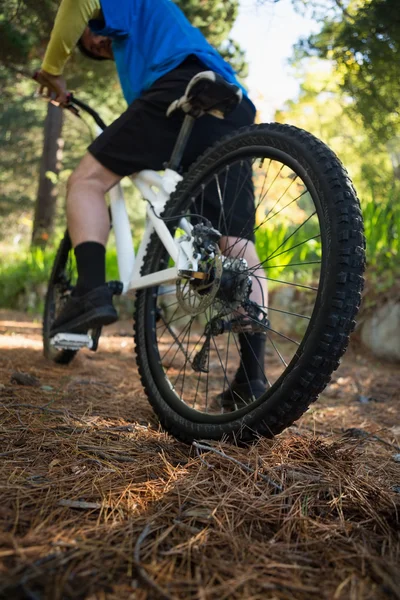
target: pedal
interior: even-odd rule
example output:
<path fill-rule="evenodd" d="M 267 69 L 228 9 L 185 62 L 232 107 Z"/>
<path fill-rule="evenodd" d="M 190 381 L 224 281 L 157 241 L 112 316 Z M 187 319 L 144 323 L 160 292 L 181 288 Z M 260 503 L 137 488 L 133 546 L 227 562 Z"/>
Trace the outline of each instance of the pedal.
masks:
<path fill-rule="evenodd" d="M 91 350 L 94 349 L 94 340 L 90 335 L 86 334 L 59 333 L 50 339 L 50 344 L 59 350 L 74 350 L 76 351 L 86 347 Z"/>

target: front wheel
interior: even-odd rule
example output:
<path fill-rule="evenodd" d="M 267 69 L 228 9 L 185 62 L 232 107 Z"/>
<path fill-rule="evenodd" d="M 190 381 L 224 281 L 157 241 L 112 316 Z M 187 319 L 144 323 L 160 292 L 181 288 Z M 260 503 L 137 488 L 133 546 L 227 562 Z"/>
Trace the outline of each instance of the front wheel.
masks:
<path fill-rule="evenodd" d="M 280 432 L 303 414 L 327 384 L 347 346 L 360 303 L 365 259 L 365 246 L 359 202 L 347 173 L 334 153 L 323 143 L 305 131 L 288 125 L 268 124 L 244 128 L 207 151 L 190 169 L 167 204 L 163 215 L 179 237 L 179 216 L 184 214 L 193 226 L 205 226 L 200 240 L 207 236 L 207 222 L 222 233 L 219 247 L 204 260 L 203 273 L 171 284 L 138 291 L 135 318 L 135 343 L 140 375 L 148 397 L 164 428 L 180 440 L 233 438 L 247 442 L 258 435 L 272 436 Z M 243 382 L 251 381 L 254 364 L 246 372 L 243 347 L 253 335 L 264 336 L 263 356 L 254 354 L 258 384 L 241 398 L 241 386 L 235 386 L 239 366 Z M 153 235 L 144 260 L 143 275 L 169 267 L 171 259 L 157 236 Z"/>
<path fill-rule="evenodd" d="M 45 357 L 59 364 L 69 364 L 77 353 L 77 350 L 58 350 L 51 345 L 50 340 L 50 332 L 52 324 L 59 314 L 65 303 L 69 298 L 77 279 L 77 273 L 73 250 L 68 232 L 66 231 L 57 251 L 47 289 L 43 319 L 43 349 Z"/>

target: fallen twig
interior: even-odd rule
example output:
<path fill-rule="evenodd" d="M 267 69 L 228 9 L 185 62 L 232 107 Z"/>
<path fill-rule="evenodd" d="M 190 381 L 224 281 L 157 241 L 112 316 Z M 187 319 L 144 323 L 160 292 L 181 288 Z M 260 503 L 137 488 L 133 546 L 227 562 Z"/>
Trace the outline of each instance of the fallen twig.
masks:
<path fill-rule="evenodd" d="M 94 509 L 100 509 L 104 506 L 101 503 L 76 500 L 61 499 L 58 503 L 58 505 L 71 508 L 75 508 L 87 510 Z M 111 508 L 107 505 L 104 505 L 105 508 Z"/>
<path fill-rule="evenodd" d="M 144 529 L 139 535 L 135 545 L 134 552 L 134 558 L 138 572 L 138 573 L 143 580 L 159 594 L 161 598 L 168 600 L 173 600 L 172 596 L 161 588 L 148 574 L 146 570 L 141 566 L 140 551 L 141 545 L 144 541 L 151 531 L 149 523 L 147 524 Z"/>
<path fill-rule="evenodd" d="M 78 445 L 78 449 L 96 454 L 101 457 L 107 460 L 115 460 L 119 462 L 134 462 L 135 460 L 134 458 L 127 455 L 115 454 L 109 454 L 100 449 L 96 447 L 89 446 L 83 445 Z M 110 452 L 113 452 L 113 449 L 109 449 Z"/>

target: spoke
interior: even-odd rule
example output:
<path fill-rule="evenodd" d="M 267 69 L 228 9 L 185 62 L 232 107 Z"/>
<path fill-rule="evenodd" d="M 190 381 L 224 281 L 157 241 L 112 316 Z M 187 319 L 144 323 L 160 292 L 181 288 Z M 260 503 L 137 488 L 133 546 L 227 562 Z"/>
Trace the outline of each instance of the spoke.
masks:
<path fill-rule="evenodd" d="M 268 340 L 269 340 L 277 353 L 281 361 L 284 365 L 286 367 L 288 366 L 285 360 L 277 347 L 270 336 L 268 334 L 267 336 Z"/>
<path fill-rule="evenodd" d="M 260 197 L 264 198 L 264 187 L 267 180 L 267 179 L 272 162 L 272 159 L 269 159 L 269 163 L 267 168 L 266 171 L 260 194 Z M 262 159 L 262 163 L 259 166 L 259 168 L 261 168 L 265 159 Z M 256 158 L 253 163 L 253 165 L 256 161 Z"/>
<path fill-rule="evenodd" d="M 182 317 L 177 317 L 177 319 L 173 319 L 178 310 L 179 306 L 178 306 L 173 313 L 170 321 L 166 325 L 166 321 L 163 316 L 163 312 L 160 307 L 160 317 L 162 320 L 165 326 L 161 334 L 158 332 L 160 338 L 162 337 L 167 329 L 167 327 L 169 331 L 169 326 L 173 323 L 182 318 L 184 315 L 180 316 Z M 157 324 L 156 329 L 160 326 L 158 325 Z"/>
<path fill-rule="evenodd" d="M 179 342 L 179 337 L 183 335 L 188 325 L 188 323 L 185 327 L 179 334 L 177 337 L 176 333 L 170 328 L 169 328 L 168 324 L 166 324 L 166 328 L 170 334 L 173 340 L 169 347 L 162 357 L 160 357 L 160 362 L 162 363 L 172 348 L 173 348 L 174 344 L 178 344 L 178 350 L 181 345 L 182 345 L 180 341 Z M 176 352 L 173 358 L 174 359 L 176 355 L 177 351 Z M 172 364 L 173 359 L 170 363 Z M 184 339 L 185 335 L 183 338 Z"/>
<path fill-rule="evenodd" d="M 170 325 L 188 316 L 185 314 L 182 315 L 174 319 L 168 321 L 168 325 Z M 160 336 L 161 337 L 165 331 L 166 328 L 164 328 L 164 329 Z M 175 310 L 175 312 L 174 315 L 176 312 Z M 174 316 L 173 314 L 172 316 Z"/>
<path fill-rule="evenodd" d="M 298 196 L 292 200 L 287 204 L 271 215 L 271 211 L 277 206 L 294 181 L 294 179 L 275 203 L 274 207 L 267 212 L 263 221 L 253 230 L 256 231 L 264 225 L 275 216 L 279 214 L 293 203 L 298 201 L 307 191 L 307 190 L 304 191 Z"/>
<path fill-rule="evenodd" d="M 253 273 L 253 277 L 257 278 L 258 279 L 264 279 L 268 281 L 272 281 L 280 283 L 286 285 L 290 285 L 295 287 L 299 287 L 312 290 L 317 292 L 319 288 L 314 287 L 301 284 L 298 284 L 281 280 L 268 277 L 256 276 Z"/>
<path fill-rule="evenodd" d="M 205 188 L 205 184 L 202 184 L 201 187 L 202 192 L 201 193 L 200 213 L 202 215 L 203 215 L 204 209 L 204 202 Z M 194 203 L 195 205 L 195 200 Z M 196 209 L 196 204 L 195 207 Z"/>
<path fill-rule="evenodd" d="M 161 285 L 158 287 L 157 294 L 157 298 L 165 296 L 172 295 L 175 293 L 176 287 L 175 285 L 168 286 Z"/>
<path fill-rule="evenodd" d="M 262 298 L 262 304 L 261 306 L 265 308 L 265 303 L 264 292 L 263 287 L 259 280 L 260 279 L 265 279 L 265 278 L 257 276 L 253 274 L 253 282 L 255 279 L 258 285 L 259 285 Z M 268 295 L 268 292 L 267 293 Z"/>
<path fill-rule="evenodd" d="M 229 246 L 226 247 L 224 251 L 224 256 L 225 256 L 233 258 L 243 258 L 249 242 L 249 240 L 246 240 L 246 242 L 238 254 L 232 254 L 232 250 L 236 247 L 235 246 L 244 241 L 245 238 L 240 238 L 235 236 L 231 236 L 236 238 L 234 243 Z"/>
<path fill-rule="evenodd" d="M 288 263 L 280 265 L 275 265 L 263 266 L 264 271 L 265 269 L 282 268 L 290 266 L 301 266 L 315 264 L 321 264 L 322 261 L 306 261 L 308 262 L 296 263 Z M 258 266 L 261 266 L 261 262 L 260 265 Z"/>
<path fill-rule="evenodd" d="M 183 398 L 183 389 L 185 380 L 186 368 L 185 368 L 188 361 L 190 360 L 191 354 L 189 356 L 189 352 L 190 334 L 192 325 L 194 321 L 194 317 L 190 322 L 190 326 L 188 332 L 187 340 L 185 357 L 187 357 L 186 361 L 185 361 L 183 366 L 184 372 L 183 371 L 182 381 L 181 392 L 180 397 Z M 174 384 L 178 381 L 180 373 L 182 372 L 182 368 Z"/>
<path fill-rule="evenodd" d="M 274 308 L 267 306 L 269 307 L 263 307 L 264 309 L 268 311 L 272 311 L 290 315 L 305 319 L 310 320 L 311 320 L 311 317 L 309 316 L 304 315 L 283 310 Z"/>
<path fill-rule="evenodd" d="M 287 241 L 293 237 L 316 213 L 316 211 L 314 211 L 307 219 L 286 238 L 283 241 L 268 258 L 267 258 L 265 262 L 269 261 L 270 260 L 275 256 L 275 252 L 285 245 Z"/>
<path fill-rule="evenodd" d="M 247 319 L 255 323 L 260 326 L 261 324 L 266 333 L 267 332 L 270 330 L 269 326 L 265 326 L 258 320 L 254 318 L 247 314 L 245 315 L 246 319 Z M 243 313 L 236 309 L 234 309 L 234 311 L 239 317 L 243 317 L 244 316 Z"/>
<path fill-rule="evenodd" d="M 233 336 L 236 347 L 239 357 L 241 356 L 239 347 L 240 346 L 240 342 L 239 341 L 239 345 L 235 337 L 236 336 Z M 250 382 L 249 378 L 247 374 L 247 370 L 245 368 L 244 370 L 246 378 L 247 385 L 250 387 Z M 236 398 L 234 397 L 233 392 L 231 392 L 232 398 L 235 404 L 236 404 Z M 240 365 L 240 362 L 239 363 Z"/>
<path fill-rule="evenodd" d="M 180 370 L 174 384 L 174 386 L 177 380 L 178 382 L 179 377 L 181 374 L 187 363 L 192 364 L 191 361 L 193 354 L 195 351 L 200 341 L 196 341 L 192 350 L 189 354 L 185 354 L 186 361 Z M 193 317 L 190 326 L 191 330 L 191 326 L 194 321 L 195 317 Z M 182 389 L 181 398 L 182 396 L 183 391 Z M 188 341 L 188 347 L 189 345 L 189 339 Z M 190 331 L 189 334 L 190 336 Z"/>
<path fill-rule="evenodd" d="M 273 332 L 290 341 L 294 343 L 299 346 L 301 344 L 275 330 L 268 326 L 263 326 L 266 332 Z M 260 325 L 260 322 L 249 315 L 246 315 L 246 318 L 254 322 L 258 325 Z M 236 310 L 235 312 L 239 314 L 240 316 L 244 316 Z"/>
<path fill-rule="evenodd" d="M 243 238 L 243 234 L 250 220 L 255 218 L 256 211 L 259 205 L 256 206 L 253 213 L 243 224 L 240 234 L 233 237 Z M 249 166 L 249 178 L 243 177 L 243 182 L 240 188 L 239 193 L 241 192 L 245 184 L 247 179 L 252 179 L 252 169 L 256 159 L 253 159 L 251 162 L 248 158 Z M 234 214 L 234 210 L 233 210 L 236 200 L 232 202 L 232 206 L 230 212 L 231 216 L 230 225 Z M 240 169 L 242 169 L 243 163 L 247 161 L 242 160 L 240 163 Z M 254 190 L 253 184 L 251 181 L 252 189 Z M 236 191 L 235 195 L 237 196 L 238 192 Z M 235 242 L 233 246 L 237 243 Z M 228 247 L 226 250 L 230 249 Z"/>
<path fill-rule="evenodd" d="M 169 330 L 173 339 L 173 341 L 168 349 L 164 355 L 160 358 L 161 362 L 163 361 L 175 343 L 179 346 L 175 353 L 171 362 L 174 360 L 177 353 L 180 348 L 185 355 L 185 352 L 182 346 L 182 342 L 178 339 L 183 335 L 183 340 L 185 339 L 187 330 L 190 325 L 190 321 L 179 334 L 178 336 L 171 330 Z M 168 329 L 168 324 L 167 327 Z"/>
<path fill-rule="evenodd" d="M 285 165 L 282 163 L 281 167 L 272 181 L 270 185 L 258 203 L 258 207 L 260 206 L 262 202 L 268 194 L 275 182 L 280 176 L 282 172 Z M 273 207 L 271 208 L 269 212 L 274 209 L 277 204 L 279 203 L 280 199 L 280 197 L 275 203 Z"/>
<path fill-rule="evenodd" d="M 173 323 L 185 317 L 186 316 L 185 314 L 180 316 L 175 319 L 173 319 L 179 308 L 179 301 L 177 301 L 170 304 L 163 307 L 162 306 L 163 310 L 165 310 L 171 308 L 171 307 L 176 305 L 177 307 L 174 311 L 168 323 L 164 329 L 161 333 L 161 335 L 158 331 L 160 338 L 164 334 L 166 329 Z M 166 322 L 164 318 L 162 318 L 162 319 L 165 325 L 167 323 Z M 157 298 L 159 297 L 158 295 Z M 161 313 L 160 316 L 161 318 Z"/>
<path fill-rule="evenodd" d="M 277 258 L 277 257 L 286 253 L 314 239 L 317 239 L 321 237 L 321 234 L 317 234 L 319 235 L 313 236 L 299 243 L 294 245 L 283 251 L 271 257 L 272 258 L 269 257 L 263 261 L 256 265 L 250 269 L 249 268 L 249 272 L 257 269 L 262 266 L 264 269 L 264 263 L 265 263 L 273 258 Z"/>
<path fill-rule="evenodd" d="M 206 395 L 205 401 L 206 399 L 205 406 L 205 411 L 207 414 L 208 410 L 208 392 L 209 380 L 208 373 L 209 375 L 210 356 L 210 352 L 208 352 L 207 368 L 207 372 L 205 373 L 206 377 L 206 384 L 205 397 Z M 212 316 L 211 308 L 210 307 L 209 314 L 209 321 L 211 320 Z M 205 311 L 206 317 L 207 315 L 207 308 Z"/>
<path fill-rule="evenodd" d="M 226 360 L 225 364 L 227 365 L 228 363 L 229 353 L 229 349 L 231 334 L 232 333 L 229 329 L 228 334 L 228 336 L 226 352 Z M 225 379 L 224 381 L 223 392 L 222 392 L 224 395 L 225 391 Z M 230 391 L 231 389 L 231 387 L 229 382 L 228 380 L 228 384 Z M 221 403 L 221 413 L 223 412 L 222 405 Z M 232 391 L 231 394 L 232 396 Z"/>
<path fill-rule="evenodd" d="M 268 330 L 269 331 L 275 333 L 281 337 L 282 337 L 287 340 L 297 345 L 298 346 L 300 346 L 300 343 L 296 341 L 291 338 L 290 338 L 279 332 L 269 327 Z"/>
<path fill-rule="evenodd" d="M 187 363 L 192 364 L 191 359 L 199 344 L 201 344 L 201 339 L 205 336 L 202 334 L 199 340 L 195 342 L 193 348 L 189 355 L 187 351 L 182 350 L 186 360 L 184 364 L 181 368 L 174 382 L 173 386 L 175 387 L 175 385 L 179 379 L 183 370 L 185 369 Z M 197 398 L 201 375 L 203 373 L 199 371 L 199 375 L 197 379 L 197 384 L 195 397 L 191 407 L 194 407 Z M 190 333 L 191 327 L 195 319 L 195 315 L 191 320 L 189 324 L 190 328 L 189 332 L 186 332 L 184 337 Z M 183 396 L 183 388 L 185 376 L 184 374 L 181 390 L 181 394 L 180 398 L 184 401 Z M 188 337 L 187 348 L 189 348 L 190 341 Z M 206 387 L 208 390 L 208 379 L 207 377 Z M 209 356 L 208 358 L 208 369 L 209 367 Z M 173 358 L 174 359 L 177 353 L 177 351 Z M 206 398 L 206 406 L 207 404 L 207 396 Z"/>
<path fill-rule="evenodd" d="M 202 372 L 200 370 L 199 373 L 197 380 L 197 383 L 195 396 L 192 404 L 192 408 L 196 407 L 195 406 L 198 394 Z"/>
<path fill-rule="evenodd" d="M 249 344 L 250 347 L 255 360 L 256 361 L 258 366 L 262 372 L 265 379 L 269 387 L 271 387 L 271 385 L 265 373 L 265 368 L 261 366 L 257 356 Z M 249 319 L 257 323 L 260 323 L 256 320 L 249 316 L 247 316 Z M 234 311 L 239 315 L 242 316 L 244 315 L 237 310 Z M 242 330 L 241 333 L 245 335 L 247 339 L 247 335 L 246 332 Z M 248 380 L 247 371 L 246 373 L 246 377 Z M 242 328 L 239 322 L 239 326 Z M 248 382 L 249 384 L 249 379 Z"/>
<path fill-rule="evenodd" d="M 280 209 L 268 217 L 269 213 L 265 216 L 267 217 L 266 219 L 262 224 L 266 223 L 267 222 L 273 218 L 275 216 L 279 214 L 288 207 L 292 204 L 298 201 L 304 195 L 309 192 L 307 191 L 309 190 L 305 190 L 298 196 L 290 202 Z"/>
<path fill-rule="evenodd" d="M 259 200 L 256 205 L 256 210 L 259 208 L 271 189 L 275 182 L 280 176 L 285 165 L 283 164 L 282 164 L 278 172 L 272 181 L 270 185 L 266 191 L 262 196 L 260 193 L 260 197 Z M 276 207 L 280 200 L 282 196 L 275 202 L 275 203 L 272 208 L 268 211 L 267 215 Z"/>
<path fill-rule="evenodd" d="M 234 213 L 234 207 L 236 203 L 237 198 L 241 192 L 246 182 L 246 175 L 244 176 L 243 181 L 241 184 L 240 189 L 238 189 L 240 177 L 240 174 L 244 165 L 245 161 L 241 160 L 240 163 L 240 172 L 237 178 L 235 194 L 235 199 L 232 203 L 231 209 L 229 214 L 231 215 L 229 226 L 231 225 Z M 253 159 L 250 164 L 250 178 L 252 175 L 252 169 L 255 162 L 255 159 Z M 243 232 L 248 223 L 249 219 L 247 219 L 243 226 L 241 234 Z M 250 158 L 249 161 L 250 163 Z M 228 229 L 227 232 L 229 231 Z"/>
<path fill-rule="evenodd" d="M 238 176 L 236 183 L 236 187 L 234 197 L 234 201 L 233 199 L 232 205 L 229 212 L 228 217 L 230 216 L 229 225 L 229 229 L 226 233 L 229 231 L 231 226 L 234 213 L 234 204 L 235 204 L 238 193 L 239 178 Z M 240 170 L 242 166 L 242 161 L 240 164 Z M 228 167 L 228 171 L 229 173 L 229 169 Z"/>
<path fill-rule="evenodd" d="M 214 336 L 212 336 L 213 343 L 221 365 L 224 375 L 224 381 L 223 390 L 225 390 L 225 381 L 226 381 L 229 387 L 230 390 L 231 388 L 227 375 L 226 370 L 223 365 L 215 340 Z"/>
<path fill-rule="evenodd" d="M 186 359 L 186 362 L 190 359 L 189 358 L 186 353 L 183 346 L 183 343 L 186 337 L 187 333 L 187 331 L 186 331 L 181 343 L 177 341 L 178 347 L 172 359 L 171 364 L 166 370 L 167 373 L 172 366 L 176 356 L 179 350 L 181 350 Z M 194 318 L 192 318 L 190 322 L 187 324 L 186 329 L 190 328 L 192 322 Z M 177 378 L 175 381 L 179 380 L 178 379 L 180 374 L 186 363 L 184 365 L 180 370 Z"/>
<path fill-rule="evenodd" d="M 236 179 L 236 188 L 235 193 L 230 204 L 231 204 L 225 218 L 225 208 L 223 208 L 225 231 L 226 236 L 230 230 L 231 225 L 232 221 L 235 211 L 234 212 L 236 201 L 244 186 L 246 182 L 246 176 L 244 177 L 239 189 L 240 178 L 240 174 L 242 170 L 245 161 L 241 160 L 239 163 L 240 167 L 240 171 Z M 224 192 L 223 198 L 225 194 L 230 167 L 226 167 L 225 177 Z M 253 159 L 250 165 L 250 176 L 251 178 L 252 167 L 256 159 Z M 244 225 L 242 231 L 243 232 L 249 220 L 249 218 Z M 228 226 L 226 220 L 229 219 L 229 228 Z M 220 224 L 220 218 L 219 221 Z"/>
<path fill-rule="evenodd" d="M 174 306 L 179 304 L 179 302 L 177 301 L 173 302 L 171 304 L 165 305 L 164 306 L 165 309 L 168 309 Z"/>
<path fill-rule="evenodd" d="M 219 181 L 218 174 L 216 174 L 215 177 L 215 182 L 217 187 L 217 191 L 220 204 L 220 214 L 218 224 L 218 230 L 220 230 L 221 221 L 221 217 L 222 215 L 223 222 L 225 229 L 225 231 L 229 231 L 228 230 L 225 214 L 225 211 L 223 202 L 224 198 L 222 194 L 221 193 L 221 189 Z M 226 177 L 225 179 L 225 186 L 226 184 Z M 225 192 L 225 187 L 224 190 Z"/>

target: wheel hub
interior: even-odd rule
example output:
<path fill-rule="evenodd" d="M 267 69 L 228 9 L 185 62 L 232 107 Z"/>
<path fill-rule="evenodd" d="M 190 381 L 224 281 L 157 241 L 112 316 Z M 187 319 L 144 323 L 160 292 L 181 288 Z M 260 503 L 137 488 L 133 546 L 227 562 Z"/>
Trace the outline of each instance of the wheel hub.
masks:
<path fill-rule="evenodd" d="M 177 299 L 180 306 L 187 314 L 194 316 L 203 312 L 217 299 L 223 305 L 224 311 L 236 309 L 248 300 L 251 289 L 251 280 L 248 274 L 248 265 L 246 260 L 241 257 L 222 256 L 218 243 L 221 234 L 209 225 L 200 224 L 195 226 L 193 230 L 193 247 L 200 257 L 197 272 L 180 272 L 184 277 L 176 282 Z"/>

